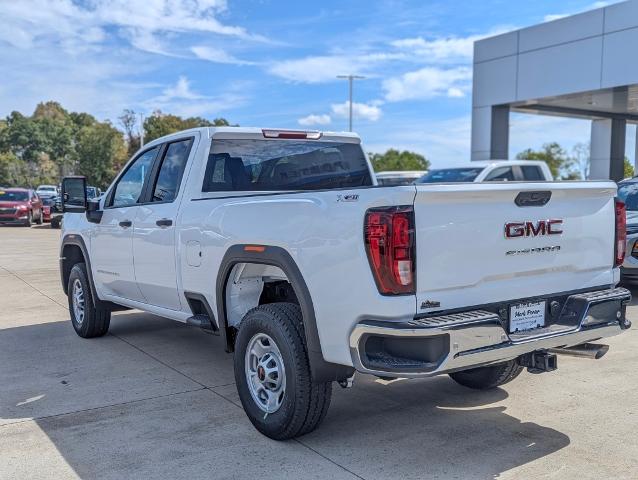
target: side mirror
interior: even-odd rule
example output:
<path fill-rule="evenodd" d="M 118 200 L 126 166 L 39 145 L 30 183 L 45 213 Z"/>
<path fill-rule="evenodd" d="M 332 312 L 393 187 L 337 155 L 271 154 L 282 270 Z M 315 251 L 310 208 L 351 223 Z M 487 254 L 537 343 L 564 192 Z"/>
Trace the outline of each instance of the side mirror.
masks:
<path fill-rule="evenodd" d="M 96 198 L 97 199 L 92 199 L 88 200 L 87 205 L 86 215 L 88 222 L 95 223 L 99 224 L 102 218 L 103 210 L 100 210 L 100 200 Z"/>
<path fill-rule="evenodd" d="M 62 191 L 61 195 L 62 209 L 63 213 L 83 213 L 87 211 L 86 181 L 85 177 L 77 176 L 72 177 L 65 177 L 62 182 Z"/>

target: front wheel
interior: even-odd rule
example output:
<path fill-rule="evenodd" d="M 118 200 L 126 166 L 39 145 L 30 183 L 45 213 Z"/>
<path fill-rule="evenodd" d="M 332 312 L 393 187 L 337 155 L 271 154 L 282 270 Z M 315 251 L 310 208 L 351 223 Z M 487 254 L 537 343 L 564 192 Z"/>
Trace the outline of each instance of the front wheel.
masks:
<path fill-rule="evenodd" d="M 42 208 L 39 212 L 39 216 L 37 218 L 35 222 L 38 225 L 42 225 L 43 221 L 43 213 Z"/>
<path fill-rule="evenodd" d="M 483 390 L 492 389 L 510 382 L 516 378 L 522 372 L 523 368 L 518 364 L 516 360 L 512 360 L 507 362 L 491 366 L 481 367 L 457 372 L 449 374 L 451 378 L 460 384 L 466 387 L 479 390 Z"/>
<path fill-rule="evenodd" d="M 29 211 L 26 219 L 24 222 L 24 226 L 27 227 L 31 227 L 33 222 L 33 215 L 32 211 Z"/>
<path fill-rule="evenodd" d="M 290 439 L 310 432 L 316 428 L 326 415 L 330 402 L 332 391 L 332 382 L 318 383 L 312 381 L 305 340 L 301 310 L 298 305 L 290 303 L 274 303 L 259 306 L 249 311 L 241 322 L 235 345 L 234 366 L 237 390 L 244 409 L 253 425 L 263 434 L 276 440 Z"/>
<path fill-rule="evenodd" d="M 74 265 L 70 273 L 68 284 L 68 299 L 69 309 L 73 326 L 76 332 L 80 337 L 87 338 L 97 337 L 105 335 L 109 329 L 111 313 L 110 310 L 104 307 L 99 299 L 94 299 L 91 291 L 86 267 L 84 263 L 79 263 Z"/>

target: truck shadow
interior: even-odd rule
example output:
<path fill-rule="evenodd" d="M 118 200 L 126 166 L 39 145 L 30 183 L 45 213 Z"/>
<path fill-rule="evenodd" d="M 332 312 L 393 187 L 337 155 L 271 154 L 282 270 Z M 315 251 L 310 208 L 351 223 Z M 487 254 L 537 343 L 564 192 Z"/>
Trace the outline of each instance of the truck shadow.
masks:
<path fill-rule="evenodd" d="M 621 283 L 620 287 L 621 286 L 630 290 L 632 294 L 632 299 L 630 303 L 629 304 L 630 306 L 634 306 L 638 305 L 638 285 L 635 284 Z"/>
<path fill-rule="evenodd" d="M 333 462 L 365 478 L 490 478 L 558 451 L 571 443 L 568 436 L 554 429 L 507 414 L 502 402 L 508 398 L 507 388 L 478 393 L 459 386 L 447 377 L 386 383 L 369 376 L 358 376 L 353 389 L 343 390 L 335 384 L 333 404 L 320 429 L 295 441 L 281 443 L 269 440 L 255 431 L 241 410 L 233 383 L 232 357 L 224 352 L 219 338 L 171 321 L 133 311 L 115 315 L 110 335 L 100 339 L 84 340 L 77 338 L 68 322 L 54 322 L 0 330 L 0 351 L 4 360 L 0 366 L 0 382 L 8 388 L 0 389 L 0 418 L 5 440 L 0 439 L 0 450 L 6 451 L 24 423 L 13 426 L 8 424 L 32 418 L 67 464 L 81 477 L 136 478 L 241 478 L 262 471 L 262 478 L 298 478 L 294 468 L 301 468 L 304 478 L 335 478 Z M 263 473 L 263 455 L 267 455 L 269 472 Z M 43 446 L 30 445 L 31 453 Z M 337 467 L 337 478 L 346 473 Z"/>

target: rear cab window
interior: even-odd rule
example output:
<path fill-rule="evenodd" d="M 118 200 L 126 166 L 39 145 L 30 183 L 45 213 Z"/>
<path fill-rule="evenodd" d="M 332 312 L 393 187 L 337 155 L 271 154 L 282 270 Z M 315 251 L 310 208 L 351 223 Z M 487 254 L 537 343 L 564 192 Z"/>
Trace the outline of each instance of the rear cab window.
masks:
<path fill-rule="evenodd" d="M 202 186 L 202 192 L 243 191 L 269 191 L 312 190 L 361 187 L 373 185 L 367 161 L 360 144 L 354 143 L 308 140 L 287 140 L 275 139 L 271 140 L 249 139 L 213 139 Z"/>

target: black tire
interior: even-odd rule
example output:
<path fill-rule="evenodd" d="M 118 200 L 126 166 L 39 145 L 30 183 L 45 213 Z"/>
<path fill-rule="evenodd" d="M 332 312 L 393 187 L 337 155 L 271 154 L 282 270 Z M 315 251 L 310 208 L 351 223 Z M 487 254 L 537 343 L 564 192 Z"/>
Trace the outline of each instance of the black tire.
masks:
<path fill-rule="evenodd" d="M 27 219 L 25 220 L 24 225 L 26 227 L 31 227 L 32 225 L 33 219 L 33 215 L 32 211 L 29 211 L 27 215 Z"/>
<path fill-rule="evenodd" d="M 312 381 L 304 334 L 302 314 L 298 305 L 290 303 L 274 303 L 260 306 L 249 311 L 242 320 L 235 343 L 234 366 L 237 390 L 244 409 L 251 422 L 259 432 L 275 440 L 284 440 L 294 438 L 313 431 L 325 417 L 329 407 L 332 393 L 332 382 L 316 383 Z M 261 409 L 251 394 L 246 371 L 246 353 L 252 339 L 258 334 L 265 334 L 273 340 L 279 350 L 284 367 L 286 384 L 280 407 L 272 413 L 267 413 Z"/>
<path fill-rule="evenodd" d="M 524 369 L 515 360 L 491 366 L 476 368 L 457 372 L 449 374 L 451 378 L 460 384 L 466 387 L 479 390 L 486 390 L 495 388 L 510 382 L 516 378 Z"/>
<path fill-rule="evenodd" d="M 61 217 L 59 216 L 55 216 L 57 217 L 52 217 L 50 224 L 51 228 L 55 229 L 59 229 L 60 227 Z"/>
<path fill-rule="evenodd" d="M 42 225 L 43 221 L 43 212 L 44 211 L 40 210 L 39 215 L 36 221 L 34 222 L 38 225 Z"/>
<path fill-rule="evenodd" d="M 85 264 L 83 263 L 78 263 L 73 266 L 70 273 L 68 285 L 68 301 L 72 324 L 76 332 L 80 337 L 87 338 L 99 337 L 105 335 L 108 331 L 110 323 L 111 311 L 103 306 L 102 302 L 98 299 L 94 299 L 91 290 Z M 84 302 L 84 313 L 83 318 L 78 318 L 74 308 L 74 301 L 75 285 L 78 281 L 82 290 Z"/>

